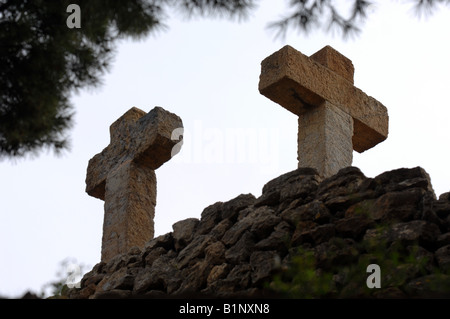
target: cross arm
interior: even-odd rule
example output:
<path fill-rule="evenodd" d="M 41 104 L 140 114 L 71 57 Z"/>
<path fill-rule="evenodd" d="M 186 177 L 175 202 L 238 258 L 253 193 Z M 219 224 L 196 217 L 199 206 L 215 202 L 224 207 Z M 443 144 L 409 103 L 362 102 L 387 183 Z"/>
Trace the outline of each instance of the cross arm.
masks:
<path fill-rule="evenodd" d="M 156 107 L 148 113 L 136 108 L 131 109 L 110 126 L 110 131 L 111 139 L 110 143 L 104 150 L 93 157 L 89 162 L 87 170 L 86 185 L 86 192 L 92 196 L 104 200 L 106 179 L 109 173 L 126 161 L 131 160 L 154 170 L 158 168 L 171 158 L 172 154 L 172 148 L 181 141 L 172 139 L 172 133 L 175 129 L 183 127 L 182 120 L 176 115 L 167 111 L 160 107 Z"/>
<path fill-rule="evenodd" d="M 388 134 L 388 116 L 386 107 L 381 103 L 354 86 L 351 81 L 309 57 L 289 46 L 284 47 L 262 61 L 261 70 L 259 89 L 261 93 L 273 101 L 279 104 L 296 115 L 300 115 L 309 109 L 320 105 L 326 100 L 351 115 L 354 120 L 354 129 L 353 146 L 356 151 L 362 152 L 385 140 Z"/>

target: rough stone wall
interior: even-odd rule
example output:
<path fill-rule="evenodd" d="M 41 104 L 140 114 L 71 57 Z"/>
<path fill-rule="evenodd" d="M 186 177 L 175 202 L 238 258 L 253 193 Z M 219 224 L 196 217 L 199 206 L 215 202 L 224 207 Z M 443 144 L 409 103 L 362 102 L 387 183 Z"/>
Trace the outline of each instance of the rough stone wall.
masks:
<path fill-rule="evenodd" d="M 317 269 L 326 269 L 329 265 L 354 264 L 367 253 L 363 245 L 357 245 L 365 240 L 385 243 L 387 251 L 395 244 L 407 248 L 417 243 L 414 258 L 428 261 L 424 271 L 398 264 L 398 270 L 405 273 L 402 283 L 394 286 L 382 286 L 374 296 L 383 297 L 450 296 L 450 193 L 443 194 L 437 200 L 432 188 L 429 176 L 422 168 L 400 169 L 386 172 L 374 178 L 367 178 L 357 167 L 346 167 L 332 177 L 322 180 L 314 169 L 300 168 L 276 178 L 265 185 L 261 196 L 257 198 L 250 194 L 241 195 L 227 202 L 218 202 L 204 209 L 200 219 L 190 218 L 173 224 L 174 231 L 150 240 L 144 249 L 133 248 L 126 254 L 117 256 L 107 263 L 101 262 L 82 278 L 80 289 L 69 289 L 69 298 L 126 298 L 187 296 L 242 297 L 277 297 L 267 286 L 274 276 L 283 272 L 300 248 L 313 252 Z M 354 296 L 358 296 L 358 290 L 348 285 L 338 291 L 354 292 Z M 337 287 L 342 278 L 337 274 L 333 278 Z"/>

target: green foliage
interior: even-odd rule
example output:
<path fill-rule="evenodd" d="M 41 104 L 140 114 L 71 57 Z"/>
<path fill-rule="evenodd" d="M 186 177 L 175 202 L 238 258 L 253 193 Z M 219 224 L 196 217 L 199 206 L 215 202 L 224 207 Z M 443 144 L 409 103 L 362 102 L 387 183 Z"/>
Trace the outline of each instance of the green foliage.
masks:
<path fill-rule="evenodd" d="M 275 276 L 274 281 L 268 286 L 278 293 L 290 298 L 306 298 L 304 299 L 319 298 L 325 296 L 332 291 L 332 274 L 327 272 L 323 272 L 316 270 L 314 253 L 312 251 L 304 250 L 299 250 L 298 255 L 294 256 L 292 259 L 290 267 L 284 272 Z"/>
<path fill-rule="evenodd" d="M 58 152 L 68 147 L 67 131 L 72 125 L 73 109 L 69 101 L 70 94 L 84 87 L 94 87 L 100 83 L 100 77 L 109 67 L 114 51 L 116 40 L 127 37 L 138 39 L 142 38 L 164 26 L 163 22 L 168 5 L 193 14 L 243 14 L 252 6 L 252 1 L 206 1 L 134 0 L 130 1 L 82 0 L 76 2 L 81 8 L 81 28 L 69 29 L 65 23 L 69 15 L 65 9 L 74 1 L 2 0 L 0 4 L 0 156 L 20 156 L 46 148 L 52 149 Z"/>
<path fill-rule="evenodd" d="M 376 264 L 380 266 L 381 272 L 381 288 L 385 289 L 395 287 L 405 291 L 407 281 L 425 275 L 430 272 L 438 273 L 429 257 L 423 253 L 423 248 L 417 245 L 411 245 L 406 247 L 401 243 L 396 242 L 389 245 L 385 242 L 371 243 L 364 241 L 358 244 L 357 251 L 358 257 L 355 262 L 334 259 L 346 245 L 344 240 L 335 238 L 336 244 L 332 246 L 334 250 L 329 252 L 328 259 L 336 261 L 332 263 L 322 263 L 322 267 L 319 267 L 317 251 L 310 249 L 306 249 L 299 247 L 297 252 L 292 258 L 288 267 L 281 273 L 275 276 L 269 286 L 273 291 L 289 298 L 372 298 L 381 289 L 371 289 L 367 287 L 366 281 L 369 275 L 366 268 L 371 264 Z M 342 246 L 339 248 L 339 241 Z"/>
<path fill-rule="evenodd" d="M 71 286 L 76 284 L 78 280 L 81 280 L 82 275 L 86 272 L 87 266 L 83 264 L 79 264 L 75 259 L 71 258 L 66 258 L 59 263 L 59 267 L 56 274 L 56 278 L 43 286 L 40 293 L 40 297 L 43 298 L 47 297 L 49 299 L 63 299 L 67 298 L 67 294 L 70 288 L 69 285 Z"/>

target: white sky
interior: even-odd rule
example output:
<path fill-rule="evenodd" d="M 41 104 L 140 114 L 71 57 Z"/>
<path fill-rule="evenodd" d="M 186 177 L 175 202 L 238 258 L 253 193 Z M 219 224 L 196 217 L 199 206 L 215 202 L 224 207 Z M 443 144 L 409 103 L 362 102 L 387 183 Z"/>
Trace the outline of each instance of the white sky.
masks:
<path fill-rule="evenodd" d="M 61 261 L 70 256 L 90 268 L 100 260 L 103 213 L 103 202 L 84 193 L 87 161 L 109 144 L 109 125 L 133 106 L 149 111 L 157 105 L 182 117 L 185 129 L 185 141 L 181 153 L 156 171 L 158 186 L 155 226 L 155 236 L 172 231 L 171 224 L 189 217 L 199 218 L 203 208 L 218 201 L 227 201 L 242 193 L 251 193 L 258 197 L 265 182 L 297 167 L 297 117 L 261 95 L 258 90 L 260 62 L 287 43 L 308 56 L 329 44 L 352 60 L 355 67 L 355 85 L 384 104 L 389 111 L 389 136 L 387 140 L 362 154 L 354 153 L 353 165 L 359 167 L 369 178 L 396 168 L 421 166 L 429 173 L 437 196 L 450 190 L 450 143 L 450 101 L 448 97 L 450 84 L 450 10 L 444 9 L 427 19 L 414 17 L 409 1 L 384 1 L 374 9 L 358 37 L 343 41 L 341 36 L 319 31 L 306 35 L 291 30 L 284 40 L 274 38 L 274 34 L 266 29 L 267 24 L 286 13 L 285 2 L 265 0 L 248 21 L 238 23 L 223 19 L 197 19 L 189 21 L 177 15 L 168 22 L 169 29 L 139 42 L 125 41 L 120 44 L 111 70 L 103 77 L 104 83 L 99 89 L 83 91 L 72 98 L 76 112 L 74 128 L 70 131 L 72 148 L 61 157 L 45 153 L 33 159 L 0 162 L 0 296 L 19 297 L 27 290 L 40 291 L 42 286 L 55 278 Z"/>

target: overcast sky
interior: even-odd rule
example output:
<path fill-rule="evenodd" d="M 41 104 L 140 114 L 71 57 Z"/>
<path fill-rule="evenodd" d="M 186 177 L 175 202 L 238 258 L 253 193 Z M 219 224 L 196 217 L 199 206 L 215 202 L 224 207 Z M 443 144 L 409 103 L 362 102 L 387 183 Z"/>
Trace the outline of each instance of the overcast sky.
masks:
<path fill-rule="evenodd" d="M 74 128 L 70 131 L 72 149 L 59 158 L 48 152 L 34 158 L 0 162 L 0 296 L 18 297 L 28 290 L 39 291 L 44 284 L 54 279 L 61 261 L 69 257 L 90 268 L 100 261 L 103 215 L 103 202 L 84 193 L 88 160 L 109 144 L 109 125 L 134 105 L 147 112 L 157 105 L 182 117 L 185 129 L 185 141 L 181 152 L 156 171 L 158 189 L 155 223 L 155 236 L 172 231 L 172 224 L 183 219 L 193 217 L 199 218 L 204 208 L 218 201 L 227 201 L 243 193 L 251 193 L 258 197 L 266 181 L 297 168 L 297 117 L 261 95 L 258 90 L 260 63 L 264 58 L 288 44 L 307 55 L 311 55 L 326 45 L 330 45 L 352 60 L 355 67 L 355 85 L 384 104 L 389 112 L 389 135 L 387 140 L 362 154 L 354 153 L 353 165 L 359 167 L 366 176 L 371 177 L 392 169 L 421 166 L 429 173 L 437 196 L 450 190 L 450 122 L 450 101 L 448 96 L 450 84 L 450 9 L 441 10 L 425 20 L 416 18 L 409 1 L 385 1 L 373 8 L 359 36 L 345 40 L 340 35 L 319 31 L 306 35 L 291 30 L 285 39 L 276 39 L 266 26 L 286 12 L 285 1 L 265 0 L 247 21 L 238 23 L 223 19 L 203 19 L 189 20 L 174 15 L 168 24 L 170 28 L 140 42 L 124 41 L 119 44 L 115 60 L 101 87 L 94 90 L 83 90 L 71 98 L 76 112 Z"/>

